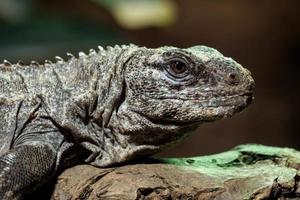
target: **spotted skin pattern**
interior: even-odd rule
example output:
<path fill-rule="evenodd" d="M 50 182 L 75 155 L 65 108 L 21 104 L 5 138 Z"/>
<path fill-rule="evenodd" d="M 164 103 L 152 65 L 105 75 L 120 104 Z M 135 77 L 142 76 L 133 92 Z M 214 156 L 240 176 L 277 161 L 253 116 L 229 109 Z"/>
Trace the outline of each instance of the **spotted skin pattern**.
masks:
<path fill-rule="evenodd" d="M 131 159 L 156 153 L 166 147 L 177 143 L 201 124 L 231 116 L 247 107 L 253 100 L 254 82 L 249 71 L 233 60 L 224 56 L 215 49 L 204 46 L 196 46 L 184 49 L 173 47 L 162 47 L 154 49 L 132 45 L 125 45 L 91 50 L 88 55 L 80 52 L 78 57 L 68 54 L 68 61 L 56 56 L 56 63 L 46 60 L 43 65 L 33 61 L 28 65 L 21 63 L 13 64 L 5 60 L 0 66 L 0 199 L 21 199 L 27 194 L 41 186 L 64 169 L 79 163 L 85 163 L 99 167 L 104 167 L 123 162 Z"/>

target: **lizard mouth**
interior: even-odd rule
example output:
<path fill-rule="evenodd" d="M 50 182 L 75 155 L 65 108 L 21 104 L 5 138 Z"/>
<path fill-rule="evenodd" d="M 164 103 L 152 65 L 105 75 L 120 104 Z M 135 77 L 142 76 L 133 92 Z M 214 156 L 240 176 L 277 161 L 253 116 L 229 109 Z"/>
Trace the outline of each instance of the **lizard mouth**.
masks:
<path fill-rule="evenodd" d="M 252 103 L 254 99 L 254 96 L 251 94 L 245 93 L 247 94 L 240 95 L 240 98 L 237 98 L 236 104 L 234 106 L 234 113 L 237 113 L 242 111 Z"/>
<path fill-rule="evenodd" d="M 253 100 L 253 96 L 252 93 L 245 93 L 243 94 L 217 98 L 213 103 L 205 102 L 198 100 L 192 100 L 195 108 L 194 111 L 194 117 L 185 120 L 176 118 L 167 118 L 147 117 L 151 122 L 155 123 L 168 125 L 175 124 L 184 126 L 188 126 L 200 124 L 204 122 L 210 122 L 221 119 L 230 117 L 236 113 L 243 111 Z"/>
<path fill-rule="evenodd" d="M 232 117 L 233 115 L 242 111 L 252 103 L 254 98 L 253 93 L 244 93 L 239 95 L 228 96 L 226 100 L 225 101 L 222 97 L 220 100 L 215 101 L 215 103 L 211 105 L 205 106 L 204 106 L 208 113 L 207 118 L 201 121 L 216 121 L 214 120 L 225 118 Z"/>
<path fill-rule="evenodd" d="M 216 97 L 211 99 L 205 100 L 207 101 L 195 100 L 194 102 L 202 107 L 209 108 L 228 107 L 238 107 L 242 105 L 246 106 L 245 107 L 249 105 L 253 102 L 254 96 L 253 98 L 253 93 L 249 92 L 247 92 L 245 93 L 232 95 Z"/>

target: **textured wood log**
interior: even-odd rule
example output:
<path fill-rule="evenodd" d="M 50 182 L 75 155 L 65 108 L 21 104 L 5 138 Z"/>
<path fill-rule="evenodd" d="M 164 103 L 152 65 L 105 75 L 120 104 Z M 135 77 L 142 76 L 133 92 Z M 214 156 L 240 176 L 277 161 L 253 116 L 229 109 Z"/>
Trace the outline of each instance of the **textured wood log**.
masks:
<path fill-rule="evenodd" d="M 153 162 L 134 164 L 130 164 L 114 168 L 100 169 L 86 165 L 77 166 L 67 170 L 59 176 L 52 198 L 56 200 L 73 199 L 107 199 L 112 200 L 121 199 L 125 200 L 130 199 L 136 199 L 140 200 L 145 199 L 169 199 L 234 200 L 251 199 L 255 200 L 264 199 L 300 199 L 300 189 L 299 184 L 300 176 L 299 172 L 300 166 L 300 152 L 292 149 L 284 148 L 269 147 L 260 145 L 241 145 L 229 151 L 215 155 L 187 158 L 159 159 L 159 163 Z"/>

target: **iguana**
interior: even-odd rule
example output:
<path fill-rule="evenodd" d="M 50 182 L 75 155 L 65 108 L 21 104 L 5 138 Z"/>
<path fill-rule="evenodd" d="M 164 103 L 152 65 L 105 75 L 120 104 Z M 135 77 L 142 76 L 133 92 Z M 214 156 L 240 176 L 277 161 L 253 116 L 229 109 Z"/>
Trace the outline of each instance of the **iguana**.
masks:
<path fill-rule="evenodd" d="M 245 108 L 253 100 L 254 82 L 249 71 L 230 58 L 225 57 L 215 49 L 204 46 L 196 46 L 184 49 L 166 46 L 154 49 L 132 45 L 125 45 L 91 50 L 87 55 L 82 52 L 76 57 L 71 54 L 66 54 L 71 57 L 66 61 L 56 56 L 56 62 L 45 61 L 43 66 L 34 61 L 27 66 L 22 63 L 12 64 L 5 60 L 0 66 L 0 199 L 22 199 L 27 194 L 41 186 L 64 169 L 82 162 L 99 167 L 109 166 L 142 156 L 151 155 L 166 147 L 176 143 L 186 136 L 200 124 L 231 116 Z"/>

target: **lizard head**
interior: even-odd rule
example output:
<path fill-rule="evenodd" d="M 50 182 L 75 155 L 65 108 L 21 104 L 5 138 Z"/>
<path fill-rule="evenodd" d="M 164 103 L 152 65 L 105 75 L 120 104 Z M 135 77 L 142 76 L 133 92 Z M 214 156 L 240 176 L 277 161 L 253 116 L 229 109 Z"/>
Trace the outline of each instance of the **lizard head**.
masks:
<path fill-rule="evenodd" d="M 241 111 L 251 103 L 253 98 L 254 82 L 249 71 L 232 59 L 225 57 L 215 49 L 204 46 L 196 46 L 186 49 L 181 49 L 173 47 L 164 47 L 157 49 L 143 49 L 135 54 L 135 56 L 128 62 L 125 75 L 125 78 L 128 89 L 127 94 L 128 102 L 132 110 L 156 123 L 189 125 L 192 124 L 215 120 L 231 116 L 236 113 Z"/>
<path fill-rule="evenodd" d="M 110 155 L 118 162 L 130 159 L 133 157 L 152 154 L 169 145 L 176 143 L 203 122 L 212 121 L 231 116 L 247 107 L 253 101 L 254 81 L 251 76 L 250 72 L 232 59 L 225 57 L 215 49 L 203 46 L 195 46 L 187 49 L 181 49 L 173 47 L 163 47 L 156 49 L 141 48 L 137 47 L 122 65 L 123 69 L 123 83 L 122 95 L 119 97 L 117 109 L 113 113 L 108 126 L 112 131 L 117 139 L 117 144 L 122 144 Z"/>

